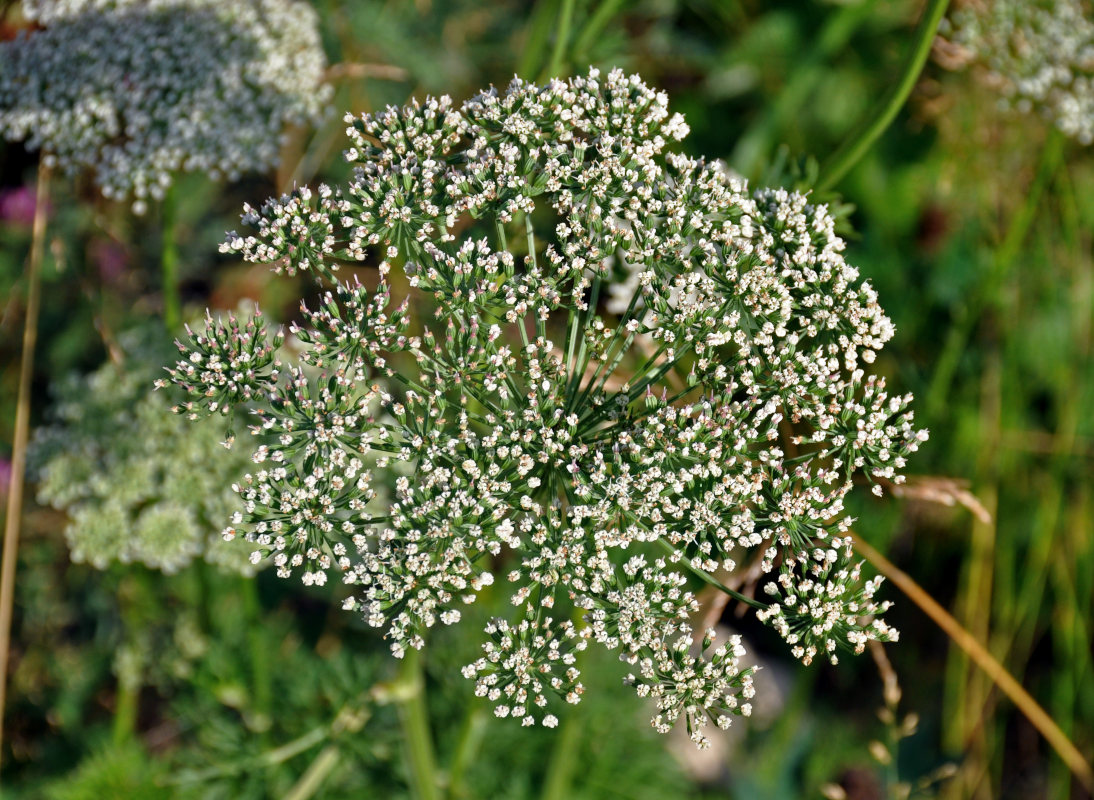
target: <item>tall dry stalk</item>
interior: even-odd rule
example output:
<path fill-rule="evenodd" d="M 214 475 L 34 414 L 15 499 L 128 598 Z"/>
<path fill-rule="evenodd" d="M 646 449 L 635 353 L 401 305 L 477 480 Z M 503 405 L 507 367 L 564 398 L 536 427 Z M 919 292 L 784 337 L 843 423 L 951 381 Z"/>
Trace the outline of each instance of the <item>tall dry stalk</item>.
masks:
<path fill-rule="evenodd" d="M 5 522 L 2 564 L 0 568 L 0 757 L 2 757 L 3 733 L 3 715 L 6 701 L 7 673 L 14 594 L 14 588 L 23 496 L 27 446 L 29 433 L 30 395 L 40 302 L 40 273 L 43 260 L 49 187 L 49 168 L 42 157 L 39 167 L 31 249 L 27 274 L 27 297 L 12 456 L 12 465 Z"/>

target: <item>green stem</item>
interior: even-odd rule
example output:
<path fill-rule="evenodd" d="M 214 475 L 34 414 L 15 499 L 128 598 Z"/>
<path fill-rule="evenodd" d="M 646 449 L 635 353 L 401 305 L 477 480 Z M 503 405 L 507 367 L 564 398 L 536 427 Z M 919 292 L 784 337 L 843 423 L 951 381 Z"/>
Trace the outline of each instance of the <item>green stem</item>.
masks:
<path fill-rule="evenodd" d="M 139 710 L 139 696 L 142 686 L 141 674 L 143 670 L 143 664 L 127 664 L 123 661 L 117 669 L 118 684 L 112 731 L 114 744 L 121 744 L 132 737 L 136 729 Z M 119 587 L 118 598 L 124 640 L 133 648 L 133 653 L 139 653 L 140 649 L 135 640 L 137 633 L 144 625 L 140 610 L 149 606 L 145 591 L 145 576 L 140 567 L 135 567 L 127 574 Z"/>
<path fill-rule="evenodd" d="M 424 678 L 419 650 L 408 648 L 404 656 L 400 671 L 400 681 L 407 690 L 396 699 L 408 763 L 412 794 L 418 800 L 440 800 L 426 700 Z"/>
<path fill-rule="evenodd" d="M 139 704 L 140 680 L 135 681 L 120 677 L 113 721 L 112 734 L 114 745 L 122 744 L 132 737 L 136 727 Z"/>
<path fill-rule="evenodd" d="M 559 77 L 563 63 L 567 45 L 569 41 L 575 3 L 574 0 L 562 0 L 562 6 L 560 13 L 553 50 L 547 70 L 546 78 L 554 78 Z"/>
<path fill-rule="evenodd" d="M 284 800 L 306 800 L 315 794 L 337 764 L 339 756 L 339 750 L 337 745 L 332 743 L 325 747 L 285 797 Z"/>
<path fill-rule="evenodd" d="M 124 680 L 119 682 L 118 692 L 113 721 L 112 735 L 114 744 L 119 745 L 131 738 L 136 726 L 140 683 Z"/>
<path fill-rule="evenodd" d="M 537 74 L 537 69 L 542 63 L 542 58 L 546 48 L 550 32 L 551 22 L 555 16 L 555 8 L 558 0 L 540 0 L 536 5 L 528 25 L 528 32 L 524 42 L 523 53 L 518 66 L 518 75 L 524 78 L 533 79 Z"/>
<path fill-rule="evenodd" d="M 181 305 L 178 282 L 177 209 L 176 193 L 173 186 L 168 188 L 162 203 L 161 261 L 162 290 L 164 302 L 164 321 L 169 332 L 175 332 L 181 324 Z"/>
<path fill-rule="evenodd" d="M 170 785 L 184 785 L 268 768 L 285 762 L 323 742 L 331 735 L 330 726 L 324 725 L 314 729 L 292 741 L 260 755 L 199 770 L 182 770 L 166 782 Z"/>
<path fill-rule="evenodd" d="M 545 779 L 542 800 L 564 800 L 571 796 L 570 787 L 575 767 L 581 731 L 579 708 L 570 708 L 568 713 L 563 719 Z"/>
<path fill-rule="evenodd" d="M 927 60 L 939 24 L 949 4 L 949 0 L 929 0 L 915 32 L 911 48 L 905 61 L 899 81 L 889 91 L 870 115 L 829 159 L 821 170 L 821 175 L 816 188 L 818 192 L 825 192 L 833 188 L 861 158 L 892 122 L 910 94 Z"/>
<path fill-rule="evenodd" d="M 582 57 L 627 0 L 604 0 L 598 6 L 583 27 L 576 39 L 573 49 L 573 55 L 578 58 Z"/>
<path fill-rule="evenodd" d="M 256 577 L 241 577 L 241 588 L 244 612 L 248 621 L 254 718 L 251 726 L 259 730 L 264 738 L 271 724 L 272 680 L 266 640 L 262 623 L 263 618 Z"/>
<path fill-rule="evenodd" d="M 460 798 L 470 796 L 465 781 L 467 768 L 480 748 L 487 721 L 482 704 L 475 703 L 468 706 L 449 768 L 448 793 L 449 798 Z"/>
<path fill-rule="evenodd" d="M 757 609 L 763 609 L 768 608 L 765 604 L 753 598 L 729 588 L 705 571 L 691 564 L 689 560 L 683 557 L 682 561 L 687 569 L 705 582 L 732 598 Z M 677 550 L 671 543 L 663 539 L 658 539 L 658 544 L 670 554 L 677 554 Z"/>

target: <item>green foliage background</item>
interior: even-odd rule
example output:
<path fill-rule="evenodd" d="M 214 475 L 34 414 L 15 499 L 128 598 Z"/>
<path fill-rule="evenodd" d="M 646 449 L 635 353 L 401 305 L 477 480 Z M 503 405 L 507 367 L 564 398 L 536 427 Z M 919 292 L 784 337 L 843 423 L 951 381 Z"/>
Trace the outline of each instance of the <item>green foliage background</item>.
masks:
<path fill-rule="evenodd" d="M 1041 118 L 1006 113 L 974 70 L 951 72 L 932 61 L 894 124 L 837 188 L 848 204 L 849 259 L 875 286 L 899 333 L 881 357 L 880 371 L 917 396 L 916 409 L 933 436 L 909 467 L 912 475 L 963 480 L 992 520 L 982 522 L 966 508 L 912 497 L 856 500 L 857 532 L 883 550 L 977 635 L 1053 716 L 1089 760 L 1094 748 L 1094 661 L 1090 648 L 1094 587 L 1094 275 L 1094 162 L 1090 150 L 1060 139 Z M 198 563 L 170 577 L 132 564 L 101 572 L 69 562 L 62 514 L 27 501 L 19 566 L 1 777 L 6 797 L 411 797 L 399 716 L 390 698 L 402 685 L 382 640 L 338 610 L 337 587 L 307 591 L 262 573 L 254 583 Z M 597 687 L 555 733 L 493 719 L 457 671 L 476 655 L 449 630 L 434 637 L 425 666 L 429 716 L 443 788 L 453 798 L 814 798 L 830 783 L 856 798 L 893 797 L 951 763 L 958 777 L 926 787 L 923 796 L 1028 798 L 1085 796 L 1034 729 L 897 589 L 887 585 L 902 642 L 885 648 L 903 689 L 898 716 L 914 711 L 920 723 L 887 765 L 871 754 L 871 742 L 896 735 L 875 713 L 883 705 L 882 680 L 871 657 L 805 669 L 783 659 L 765 629 L 728 611 L 724 620 L 744 632 L 781 700 L 777 712 L 737 729 L 702 771 L 680 758 L 678 744 L 657 737 L 611 661 L 589 663 L 586 678 Z M 619 65 L 667 91 L 692 128 L 687 150 L 720 159 L 755 182 L 793 184 L 836 149 L 897 75 L 921 4 L 903 0 L 541 0 L 537 2 L 317 0 L 329 61 L 339 65 L 335 109 L 362 112 L 431 92 L 463 97 L 513 76 L 543 77 L 556 49 L 560 12 L 572 5 L 574 23 L 557 62 L 562 72 Z M 72 374 L 100 367 L 120 333 L 160 315 L 158 209 L 139 219 L 97 197 L 89 185 L 56 181 L 34 389 L 34 422 L 46 423 L 54 390 Z M 183 301 L 191 312 L 256 299 L 276 319 L 290 319 L 303 285 L 223 260 L 216 251 L 223 230 L 235 227 L 239 208 L 293 184 L 338 177 L 343 124 L 337 112 L 318 130 L 295 132 L 279 173 L 221 187 L 191 175 L 178 186 Z M 0 220 L 0 456 L 11 452 L 28 224 Z M 6 193 L 34 182 L 35 156 L 11 145 L 0 148 L 0 181 Z M 119 701 L 135 692 L 132 726 L 118 723 Z M 1 35 L 13 35 L 19 15 L 9 7 Z"/>

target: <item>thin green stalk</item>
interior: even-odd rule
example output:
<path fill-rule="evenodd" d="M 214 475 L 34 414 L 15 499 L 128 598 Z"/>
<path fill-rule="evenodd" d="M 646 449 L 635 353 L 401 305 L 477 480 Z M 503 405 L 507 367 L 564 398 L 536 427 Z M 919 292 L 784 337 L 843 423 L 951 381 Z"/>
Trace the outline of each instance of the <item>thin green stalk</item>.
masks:
<path fill-rule="evenodd" d="M 0 753 L 2 749 L 3 716 L 6 702 L 7 674 L 22 507 L 31 404 L 30 397 L 41 293 L 41 270 L 43 261 L 50 172 L 44 158 L 40 162 L 37 181 L 36 203 L 32 231 L 32 241 L 27 274 L 27 297 L 10 473 L 5 521 L 2 566 L 0 566 Z"/>
<path fill-rule="evenodd" d="M 133 679 L 129 676 L 121 676 L 119 680 L 112 726 L 112 737 L 115 745 L 122 744 L 132 737 L 136 729 L 139 706 L 139 698 L 141 683 L 139 679 Z"/>
<path fill-rule="evenodd" d="M 524 43 L 523 54 L 518 66 L 518 73 L 521 77 L 532 78 L 536 76 L 546 50 L 551 28 L 551 23 L 555 19 L 558 0 L 541 0 L 536 5 L 528 25 L 528 32 Z"/>
<path fill-rule="evenodd" d="M 550 60 L 547 69 L 546 78 L 559 78 L 570 36 L 570 29 L 572 24 L 575 0 L 562 0 L 562 5 L 559 16 L 559 20 L 556 30 L 555 40 Z"/>
<path fill-rule="evenodd" d="M 400 670 L 400 681 L 406 690 L 396 699 L 406 752 L 412 793 L 417 800 L 440 800 L 432 738 L 430 730 L 425 691 L 425 683 L 419 650 L 408 648 Z"/>
<path fill-rule="evenodd" d="M 571 708 L 562 721 L 560 730 L 553 750 L 545 779 L 542 800 L 564 800 L 571 796 L 570 788 L 576 764 L 576 758 L 581 737 L 580 706 Z"/>
<path fill-rule="evenodd" d="M 178 264 L 179 260 L 177 238 L 177 200 L 174 186 L 168 188 L 162 203 L 161 226 L 161 267 L 162 289 L 164 304 L 164 321 L 169 332 L 174 332 L 181 326 L 181 305 L 178 282 Z"/>
<path fill-rule="evenodd" d="M 183 770 L 166 782 L 170 785 L 180 785 L 203 782 L 207 780 L 239 774 L 250 771 L 268 768 L 285 762 L 314 747 L 328 738 L 331 732 L 330 726 L 324 725 L 315 728 L 294 740 L 257 756 L 210 767 L 200 770 Z"/>
<path fill-rule="evenodd" d="M 816 189 L 822 193 L 833 188 L 862 157 L 893 121 L 910 94 L 928 58 L 937 29 L 949 4 L 949 0 L 929 0 L 914 34 L 912 44 L 902 69 L 901 76 L 868 117 L 828 160 L 822 168 Z"/>
<path fill-rule="evenodd" d="M 336 744 L 331 743 L 324 748 L 297 782 L 285 796 L 284 800 L 306 800 L 315 794 L 337 764 L 340 750 Z"/>
<path fill-rule="evenodd" d="M 257 577 L 241 577 L 241 588 L 244 612 L 248 622 L 248 632 L 253 701 L 253 710 L 255 718 L 252 723 L 261 733 L 264 738 L 271 724 L 272 680 L 266 639 L 262 622 L 263 617 L 257 583 Z"/>
<path fill-rule="evenodd" d="M 605 0 L 597 6 L 595 11 L 591 14 L 575 40 L 572 52 L 575 59 L 582 59 L 588 50 L 627 0 Z"/>
<path fill-rule="evenodd" d="M 974 519 L 969 549 L 965 562 L 963 583 L 955 615 L 972 635 L 981 641 L 987 641 L 990 632 L 995 556 L 999 544 L 996 530 L 998 486 L 997 462 L 1002 416 L 1002 367 L 1000 355 L 993 351 L 986 356 L 987 365 L 981 380 L 980 431 L 978 446 L 977 484 L 980 488 L 978 494 L 991 515 L 989 521 Z M 981 673 L 973 668 L 966 654 L 960 648 L 952 647 L 947 668 L 947 721 L 945 728 L 951 747 L 964 750 L 974 739 L 981 749 L 985 744 L 984 729 L 980 722 L 980 711 L 991 690 Z"/>
<path fill-rule="evenodd" d="M 482 704 L 474 703 L 469 706 L 466 712 L 448 770 L 448 797 L 453 800 L 470 796 L 468 789 L 465 785 L 467 768 L 479 750 L 486 727 L 487 719 Z"/>
<path fill-rule="evenodd" d="M 1034 220 L 1043 192 L 1057 170 L 1062 158 L 1064 138 L 1054 127 L 1046 139 L 1042 152 L 1037 174 L 1020 209 L 1007 226 L 1006 234 L 996 253 L 988 277 L 982 282 L 977 294 L 964 306 L 949 333 L 927 392 L 925 407 L 929 418 L 938 414 L 946 401 L 952 381 L 969 336 L 987 305 L 997 294 L 999 284 L 1011 270 Z"/>
<path fill-rule="evenodd" d="M 119 745 L 133 737 L 137 727 L 139 708 L 139 698 L 142 685 L 143 663 L 127 663 L 124 659 L 116 666 L 118 680 L 112 730 L 113 742 Z M 119 587 L 118 600 L 122 626 L 123 642 L 133 644 L 137 631 L 141 630 L 144 624 L 141 612 L 152 605 L 146 595 L 146 575 L 140 567 L 135 567 L 126 574 Z M 134 652 L 139 652 L 139 648 L 134 646 Z"/>
<path fill-rule="evenodd" d="M 570 377 L 566 388 L 564 406 L 568 411 L 574 409 L 576 396 L 588 364 L 587 341 L 582 332 L 588 330 L 590 320 L 595 313 L 601 287 L 601 278 L 598 274 L 593 281 L 586 310 L 582 313 L 579 328 L 576 337 L 580 342 L 575 363 L 571 366 L 568 374 Z"/>

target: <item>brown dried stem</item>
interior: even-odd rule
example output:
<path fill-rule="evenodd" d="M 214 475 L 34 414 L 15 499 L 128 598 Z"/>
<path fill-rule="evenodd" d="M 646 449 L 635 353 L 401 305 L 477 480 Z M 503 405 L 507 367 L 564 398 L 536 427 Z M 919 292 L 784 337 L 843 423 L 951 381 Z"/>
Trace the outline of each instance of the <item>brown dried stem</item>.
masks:
<path fill-rule="evenodd" d="M 1094 770 L 1063 731 L 1037 702 L 982 644 L 906 573 L 894 565 L 879 552 L 852 532 L 856 551 L 899 589 L 944 631 L 1018 708 L 1050 744 L 1087 791 L 1094 791 Z"/>
<path fill-rule="evenodd" d="M 43 156 L 39 166 L 36 201 L 32 232 L 32 241 L 27 274 L 27 297 L 10 475 L 5 522 L 2 563 L 0 567 L 0 757 L 2 757 L 3 731 L 3 716 L 6 699 L 7 675 L 18 547 L 22 509 L 27 448 L 29 435 L 30 395 L 40 302 L 40 273 L 43 260 L 49 187 L 49 169 Z"/>

